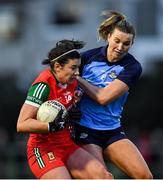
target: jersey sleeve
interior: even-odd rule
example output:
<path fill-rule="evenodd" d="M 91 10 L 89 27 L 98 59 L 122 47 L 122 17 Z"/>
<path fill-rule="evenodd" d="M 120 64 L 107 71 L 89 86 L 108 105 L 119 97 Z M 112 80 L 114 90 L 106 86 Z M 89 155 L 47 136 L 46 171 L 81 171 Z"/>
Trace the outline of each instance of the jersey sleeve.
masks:
<path fill-rule="evenodd" d="M 26 100 L 25 99 L 25 103 L 32 105 L 36 107 L 38 107 L 44 102 L 47 100 L 48 100 L 49 92 L 50 94 L 50 89 L 48 85 L 48 84 L 41 82 L 39 83 L 33 84 L 29 89 Z"/>
<path fill-rule="evenodd" d="M 127 65 L 122 72 L 118 75 L 117 79 L 121 80 L 122 81 L 128 85 L 130 87 L 134 85 L 136 83 L 140 76 L 142 72 L 142 68 L 140 64 L 139 63 L 135 63 L 133 64 Z"/>

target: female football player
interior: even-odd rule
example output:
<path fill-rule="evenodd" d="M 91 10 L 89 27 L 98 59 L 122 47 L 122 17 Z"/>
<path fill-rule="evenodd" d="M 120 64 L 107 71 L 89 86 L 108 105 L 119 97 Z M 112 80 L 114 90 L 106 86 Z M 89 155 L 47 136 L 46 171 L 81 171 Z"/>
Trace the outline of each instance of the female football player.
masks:
<path fill-rule="evenodd" d="M 106 170 L 105 166 L 92 155 L 78 146 L 71 140 L 69 130 L 65 121 L 65 126 L 54 119 L 54 121 L 49 123 L 40 121 L 36 119 L 37 112 L 40 105 L 44 102 L 48 100 L 52 100 L 57 99 L 61 103 L 68 109 L 72 106 L 73 102 L 73 97 L 77 84 L 75 77 L 78 73 L 78 71 L 80 56 L 79 52 L 76 50 L 83 47 L 84 43 L 80 41 L 66 40 L 60 40 L 53 49 L 51 49 L 48 55 L 48 59 L 43 60 L 43 64 L 47 64 L 50 66 L 42 71 L 34 81 L 29 89 L 26 100 L 21 109 L 18 120 L 17 125 L 17 131 L 23 133 L 31 133 L 27 145 L 27 152 L 28 162 L 31 170 L 36 177 L 42 179 L 70 179 L 72 175 L 75 178 L 93 178 L 106 179 L 113 178 L 111 174 Z M 63 122 L 62 116 L 60 116 L 58 120 Z"/>
<path fill-rule="evenodd" d="M 86 150 L 92 154 L 104 164 L 103 154 L 106 159 L 109 159 L 129 176 L 132 178 L 141 179 L 151 179 L 152 175 L 145 161 L 135 145 L 127 138 L 121 124 L 120 120 L 123 107 L 128 95 L 129 88 L 134 85 L 141 75 L 142 69 L 140 63 L 128 52 L 134 41 L 135 33 L 134 27 L 127 21 L 125 16 L 117 12 L 110 11 L 107 15 L 109 16 L 103 21 L 99 27 L 99 34 L 101 38 L 107 41 L 107 45 L 99 48 L 92 49 L 82 53 L 81 68 L 81 72 L 82 78 L 77 76 L 78 83 L 83 88 L 85 93 L 80 102 L 80 108 L 82 115 L 80 121 L 75 123 L 75 142 L 79 143 Z"/>

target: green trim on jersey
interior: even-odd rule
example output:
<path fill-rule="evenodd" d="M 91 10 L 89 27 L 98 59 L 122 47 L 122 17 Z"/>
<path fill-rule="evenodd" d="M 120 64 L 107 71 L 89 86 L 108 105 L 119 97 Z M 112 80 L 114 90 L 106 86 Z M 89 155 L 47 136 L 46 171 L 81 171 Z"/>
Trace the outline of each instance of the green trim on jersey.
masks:
<path fill-rule="evenodd" d="M 31 86 L 28 92 L 26 100 L 26 103 L 33 105 L 36 105 L 37 107 L 41 105 L 41 104 L 47 100 L 50 92 L 50 88 L 49 87 L 46 83 L 40 82 L 41 83 L 37 83 Z"/>

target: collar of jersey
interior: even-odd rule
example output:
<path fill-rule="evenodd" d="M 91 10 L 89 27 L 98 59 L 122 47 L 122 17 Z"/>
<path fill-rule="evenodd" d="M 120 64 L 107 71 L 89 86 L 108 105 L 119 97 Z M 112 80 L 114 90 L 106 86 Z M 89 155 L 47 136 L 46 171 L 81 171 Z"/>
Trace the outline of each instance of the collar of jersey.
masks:
<path fill-rule="evenodd" d="M 108 45 L 104 46 L 101 48 L 101 54 L 105 57 L 107 57 L 107 49 Z"/>

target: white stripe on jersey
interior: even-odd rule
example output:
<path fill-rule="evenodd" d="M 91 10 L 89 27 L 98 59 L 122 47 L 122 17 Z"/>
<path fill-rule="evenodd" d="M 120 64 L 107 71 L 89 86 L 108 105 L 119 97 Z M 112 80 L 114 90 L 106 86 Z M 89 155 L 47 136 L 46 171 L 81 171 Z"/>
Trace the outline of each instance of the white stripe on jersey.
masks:
<path fill-rule="evenodd" d="M 34 97 L 35 95 L 36 94 L 38 89 L 41 85 L 41 83 L 39 83 L 39 84 L 35 90 L 33 94 Z"/>
<path fill-rule="evenodd" d="M 40 105 L 39 104 L 26 100 L 25 99 L 25 103 L 31 105 L 35 107 L 38 107 L 39 109 Z"/>
<path fill-rule="evenodd" d="M 46 87 L 46 86 L 45 84 L 41 91 L 39 97 L 40 100 L 42 95 L 42 94 L 44 90 Z"/>
<path fill-rule="evenodd" d="M 45 84 L 39 83 L 39 84 L 35 90 L 33 94 L 33 98 L 35 95 L 36 98 L 41 99 L 41 97 L 45 88 L 46 88 L 46 85 Z"/>
<path fill-rule="evenodd" d="M 43 84 L 42 83 L 38 90 L 36 94 L 36 98 L 38 98 L 40 93 L 40 92 L 45 85 Z"/>

